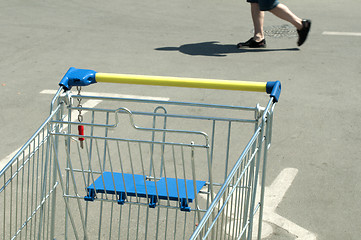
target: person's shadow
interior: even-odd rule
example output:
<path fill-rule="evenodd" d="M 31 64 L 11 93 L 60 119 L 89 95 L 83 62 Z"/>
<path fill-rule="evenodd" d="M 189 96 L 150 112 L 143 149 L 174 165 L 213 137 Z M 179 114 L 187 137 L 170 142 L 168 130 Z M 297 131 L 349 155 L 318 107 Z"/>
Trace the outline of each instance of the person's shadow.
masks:
<path fill-rule="evenodd" d="M 165 47 L 157 48 L 154 50 L 163 51 L 178 51 L 184 54 L 195 56 L 207 56 L 224 57 L 228 54 L 234 53 L 257 52 L 285 51 L 297 51 L 300 49 L 298 48 L 274 49 L 262 48 L 254 48 L 256 49 L 248 48 L 243 48 L 239 49 L 233 44 L 221 44 L 217 41 L 209 41 L 211 42 L 206 42 L 186 44 L 182 45 L 178 47 Z"/>

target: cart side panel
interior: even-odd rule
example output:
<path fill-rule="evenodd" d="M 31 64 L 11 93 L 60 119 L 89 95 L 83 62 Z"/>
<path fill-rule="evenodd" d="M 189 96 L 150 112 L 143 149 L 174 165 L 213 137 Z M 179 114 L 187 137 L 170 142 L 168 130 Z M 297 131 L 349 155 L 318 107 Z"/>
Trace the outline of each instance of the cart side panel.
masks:
<path fill-rule="evenodd" d="M 0 217 L 1 221 L 0 228 L 0 239 L 13 239 L 17 238 L 32 239 L 49 239 L 53 235 L 54 217 L 54 207 L 52 203 L 54 203 L 56 190 L 58 185 L 54 173 L 54 164 L 50 150 L 50 146 L 55 143 L 49 138 L 49 130 L 57 126 L 50 124 L 50 121 L 56 117 L 60 111 L 60 107 L 57 107 L 48 118 L 29 140 L 1 171 L 0 176 Z"/>
<path fill-rule="evenodd" d="M 254 135 L 244 150 L 225 181 L 205 215 L 190 239 L 224 239 L 225 237 L 234 239 L 260 239 L 262 226 L 262 221 L 266 167 L 267 157 L 267 153 L 271 143 L 271 132 L 274 106 L 273 99 L 271 99 L 263 114 L 261 123 L 256 128 Z"/>

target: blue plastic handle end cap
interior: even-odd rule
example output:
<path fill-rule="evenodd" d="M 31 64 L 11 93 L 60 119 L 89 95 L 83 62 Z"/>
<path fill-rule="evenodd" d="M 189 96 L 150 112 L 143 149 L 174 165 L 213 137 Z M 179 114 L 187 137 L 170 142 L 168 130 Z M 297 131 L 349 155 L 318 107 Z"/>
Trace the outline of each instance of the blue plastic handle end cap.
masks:
<path fill-rule="evenodd" d="M 271 95 L 269 96 L 274 98 L 274 102 L 278 102 L 280 96 L 281 90 L 281 82 L 279 81 L 275 81 L 271 82 L 267 82 L 266 88 L 266 92 Z"/>
<path fill-rule="evenodd" d="M 84 69 L 79 69 L 72 67 L 71 66 L 60 82 L 59 85 L 63 87 L 66 91 L 71 89 L 74 86 L 86 86 L 91 84 L 96 83 L 95 77 L 96 73 L 96 71 Z"/>

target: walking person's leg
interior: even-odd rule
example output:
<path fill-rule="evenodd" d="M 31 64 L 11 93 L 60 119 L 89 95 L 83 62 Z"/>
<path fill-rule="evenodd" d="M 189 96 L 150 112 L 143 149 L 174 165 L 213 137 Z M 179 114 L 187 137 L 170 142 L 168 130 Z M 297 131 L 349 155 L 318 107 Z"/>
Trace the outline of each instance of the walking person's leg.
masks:
<path fill-rule="evenodd" d="M 289 22 L 293 25 L 299 30 L 302 29 L 302 19 L 298 17 L 292 12 L 289 9 L 286 5 L 280 3 L 277 6 L 270 10 L 270 12 L 274 14 L 276 16 L 284 20 Z"/>
<path fill-rule="evenodd" d="M 264 11 L 261 11 L 258 3 L 257 0 L 254 1 L 252 0 L 247 1 L 250 2 L 251 6 L 251 13 L 253 24 L 254 32 L 254 36 L 247 41 L 238 43 L 237 46 L 239 48 L 247 46 L 252 48 L 265 47 L 266 45 L 263 28 L 264 18 Z"/>
<path fill-rule="evenodd" d="M 266 43 L 265 41 L 263 29 L 264 17 L 264 11 L 269 11 L 278 17 L 284 20 L 289 22 L 296 27 L 299 37 L 297 44 L 300 46 L 306 41 L 311 25 L 311 21 L 299 18 L 285 5 L 278 2 L 278 0 L 247 0 L 251 5 L 251 11 L 253 23 L 254 31 L 254 36 L 246 42 L 241 42 L 237 44 L 238 48 L 246 46 L 253 48 L 261 47 L 265 47 Z"/>
<path fill-rule="evenodd" d="M 311 22 L 310 20 L 302 19 L 296 16 L 286 5 L 279 3 L 277 6 L 270 10 L 268 10 L 276 16 L 286 21 L 287 21 L 296 27 L 299 37 L 298 42 L 298 46 L 301 46 L 306 40 L 311 26 Z"/>
<path fill-rule="evenodd" d="M 251 3 L 251 13 L 253 22 L 254 30 L 254 34 L 253 39 L 257 42 L 263 41 L 264 37 L 263 25 L 264 21 L 264 12 L 262 11 L 260 11 L 259 4 L 257 3 Z"/>

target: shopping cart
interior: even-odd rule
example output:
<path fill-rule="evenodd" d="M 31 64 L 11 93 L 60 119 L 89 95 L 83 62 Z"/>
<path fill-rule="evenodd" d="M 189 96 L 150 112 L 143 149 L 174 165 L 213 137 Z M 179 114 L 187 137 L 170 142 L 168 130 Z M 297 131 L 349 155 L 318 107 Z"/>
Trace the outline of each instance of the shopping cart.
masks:
<path fill-rule="evenodd" d="M 267 83 L 128 75 L 98 73 L 94 71 L 70 68 L 60 83 L 60 87 L 51 103 L 50 115 L 35 133 L 0 172 L 0 238 L 5 239 L 216 239 L 252 239 L 252 234 L 260 239 L 261 231 L 267 154 L 271 140 L 273 111 L 280 94 L 280 85 L 279 81 Z M 84 93 L 82 87 L 97 82 L 105 82 L 250 91 L 267 92 L 271 96 L 264 106 L 245 107 L 230 105 L 172 101 L 165 99 L 134 98 Z M 76 86 L 78 91 L 73 94 L 70 89 Z"/>

